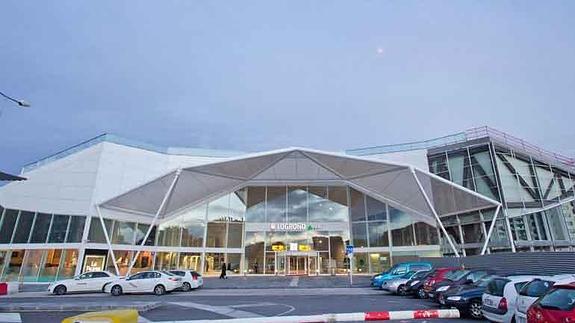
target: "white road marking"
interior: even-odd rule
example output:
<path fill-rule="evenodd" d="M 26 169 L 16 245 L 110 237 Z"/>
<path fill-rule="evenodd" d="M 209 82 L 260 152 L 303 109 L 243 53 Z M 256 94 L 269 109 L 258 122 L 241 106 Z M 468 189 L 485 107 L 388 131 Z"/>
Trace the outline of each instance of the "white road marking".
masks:
<path fill-rule="evenodd" d="M 21 317 L 19 313 L 0 313 L 0 323 L 18 323 L 22 322 Z"/>
<path fill-rule="evenodd" d="M 290 280 L 289 287 L 297 287 L 299 282 L 299 276 L 295 276 L 291 281 Z"/>
<path fill-rule="evenodd" d="M 222 315 L 228 316 L 234 318 L 249 318 L 262 317 L 262 315 L 250 312 L 235 309 L 229 306 L 213 306 L 204 304 L 189 302 L 170 302 L 168 303 L 184 307 L 195 308 L 201 310 L 207 311 Z"/>
<path fill-rule="evenodd" d="M 136 322 L 141 323 L 149 323 L 153 321 L 151 321 L 140 315 L 139 314 L 138 321 Z"/>

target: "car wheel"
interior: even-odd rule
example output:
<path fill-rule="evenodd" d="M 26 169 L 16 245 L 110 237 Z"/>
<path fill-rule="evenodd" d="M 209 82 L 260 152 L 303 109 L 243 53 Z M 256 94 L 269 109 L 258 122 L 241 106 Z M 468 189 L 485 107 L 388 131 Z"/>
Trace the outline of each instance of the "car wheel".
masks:
<path fill-rule="evenodd" d="M 401 296 L 405 296 L 406 294 L 406 287 L 403 285 L 399 285 L 401 286 L 398 286 L 397 290 L 397 294 Z"/>
<path fill-rule="evenodd" d="M 111 288 L 111 295 L 115 296 L 119 296 L 122 295 L 123 291 L 121 286 L 117 285 L 116 285 Z"/>
<path fill-rule="evenodd" d="M 162 285 L 157 285 L 154 289 L 154 294 L 158 296 L 160 296 L 164 294 L 165 294 L 166 291 L 164 286 Z"/>
<path fill-rule="evenodd" d="M 417 292 L 417 297 L 421 299 L 425 299 L 427 296 L 424 290 L 422 289 L 424 288 L 419 288 Z"/>
<path fill-rule="evenodd" d="M 471 302 L 469 308 L 469 313 L 472 318 L 476 319 L 480 319 L 483 317 L 481 309 L 482 305 L 480 301 L 476 300 L 475 300 Z"/>
<path fill-rule="evenodd" d="M 184 292 L 187 292 L 191 290 L 192 289 L 190 284 L 188 282 L 184 282 L 182 288 Z"/>
<path fill-rule="evenodd" d="M 63 285 L 58 285 L 54 290 L 54 294 L 58 295 L 62 295 L 66 294 L 67 290 L 67 288 Z"/>

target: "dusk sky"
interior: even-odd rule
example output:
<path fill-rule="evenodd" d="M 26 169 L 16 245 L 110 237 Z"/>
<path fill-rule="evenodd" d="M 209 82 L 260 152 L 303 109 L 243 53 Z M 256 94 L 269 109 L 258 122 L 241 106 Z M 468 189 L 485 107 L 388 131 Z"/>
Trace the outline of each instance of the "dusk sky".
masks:
<path fill-rule="evenodd" d="M 487 124 L 549 149 L 575 157 L 575 1 L 158 1 L 99 0 L 95 1 L 0 0 L 0 91 L 30 101 L 33 107 L 23 110 L 0 97 L 0 170 L 18 173 L 23 165 L 105 132 L 159 145 L 254 151 L 294 146 L 339 150 L 433 138 Z"/>

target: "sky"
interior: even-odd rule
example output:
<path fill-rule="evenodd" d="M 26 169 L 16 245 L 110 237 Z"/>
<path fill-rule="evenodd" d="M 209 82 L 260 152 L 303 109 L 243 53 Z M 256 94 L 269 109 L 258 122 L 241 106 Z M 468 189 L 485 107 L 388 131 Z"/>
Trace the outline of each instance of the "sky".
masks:
<path fill-rule="evenodd" d="M 0 169 L 16 173 L 26 164 L 106 132 L 158 145 L 194 147 L 246 151 L 258 151 L 293 146 L 338 150 L 428 139 L 487 124 L 549 149 L 575 157 L 575 18 L 575 1 L 236 1 L 198 0 L 126 1 L 0 0 L 0 91 L 31 102 L 33 107 L 21 109 L 0 97 Z"/>

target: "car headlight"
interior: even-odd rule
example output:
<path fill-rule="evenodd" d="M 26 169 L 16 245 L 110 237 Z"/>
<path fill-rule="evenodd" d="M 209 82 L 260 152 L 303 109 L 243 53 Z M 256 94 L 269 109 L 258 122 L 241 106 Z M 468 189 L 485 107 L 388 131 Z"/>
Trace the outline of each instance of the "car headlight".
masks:
<path fill-rule="evenodd" d="M 420 280 L 414 280 L 416 281 L 412 281 L 410 284 L 410 286 L 412 286 L 420 282 L 418 281 Z"/>
<path fill-rule="evenodd" d="M 446 300 L 455 301 L 459 301 L 463 298 L 460 296 L 450 296 L 446 298 L 448 299 Z"/>
<path fill-rule="evenodd" d="M 438 288 L 437 289 L 436 291 L 438 292 L 442 292 L 445 291 L 449 289 L 449 286 L 443 286 Z"/>

